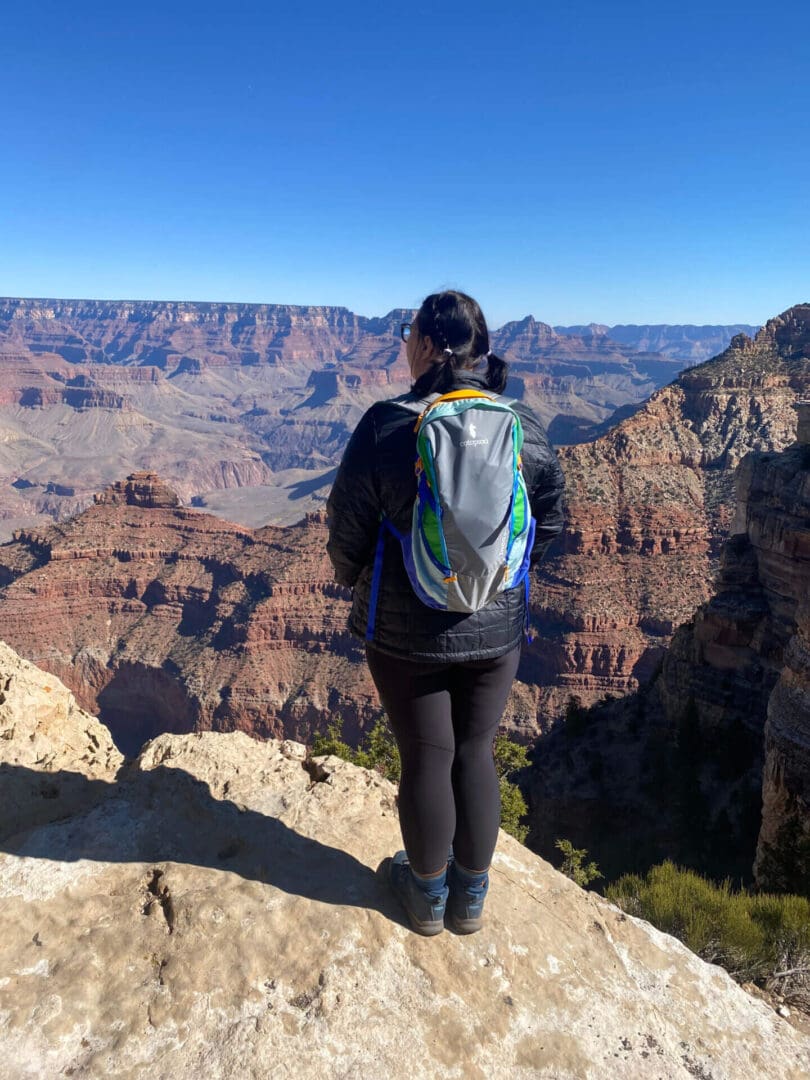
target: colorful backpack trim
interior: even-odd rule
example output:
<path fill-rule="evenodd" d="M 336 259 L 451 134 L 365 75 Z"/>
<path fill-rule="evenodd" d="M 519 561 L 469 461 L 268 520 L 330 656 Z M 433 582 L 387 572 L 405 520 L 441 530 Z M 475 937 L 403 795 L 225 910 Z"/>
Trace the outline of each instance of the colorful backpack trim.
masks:
<path fill-rule="evenodd" d="M 366 640 L 373 640 L 375 619 L 386 532 L 391 532 L 399 540 L 408 577 L 418 597 L 432 609 L 471 613 L 480 609 L 500 593 L 526 583 L 535 527 L 523 474 L 520 453 L 524 441 L 520 419 L 506 399 L 477 390 L 464 389 L 437 396 L 427 404 L 400 400 L 398 404 L 412 411 L 418 411 L 415 467 L 417 486 L 410 531 L 401 534 L 385 516 L 381 521 L 373 570 Z"/>

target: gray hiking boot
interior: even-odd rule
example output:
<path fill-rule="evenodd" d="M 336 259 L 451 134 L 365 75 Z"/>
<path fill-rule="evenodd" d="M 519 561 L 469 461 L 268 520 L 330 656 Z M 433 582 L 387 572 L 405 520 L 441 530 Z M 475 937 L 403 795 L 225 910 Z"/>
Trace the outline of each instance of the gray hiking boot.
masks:
<path fill-rule="evenodd" d="M 389 880 L 392 890 L 402 903 L 412 927 L 416 932 L 425 936 L 432 936 L 444 930 L 444 917 L 448 890 L 443 876 L 428 884 L 422 879 L 417 879 L 413 874 L 405 851 L 398 851 L 392 859 L 389 869 Z"/>

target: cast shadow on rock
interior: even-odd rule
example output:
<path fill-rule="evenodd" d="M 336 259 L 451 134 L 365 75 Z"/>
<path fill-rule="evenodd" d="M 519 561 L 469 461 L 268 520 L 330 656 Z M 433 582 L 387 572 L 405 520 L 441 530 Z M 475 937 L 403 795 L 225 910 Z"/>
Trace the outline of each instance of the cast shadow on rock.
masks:
<path fill-rule="evenodd" d="M 181 863 L 227 871 L 318 902 L 378 910 L 400 922 L 396 906 L 374 871 L 347 852 L 298 833 L 276 818 L 213 796 L 207 783 L 178 768 L 159 767 L 146 771 L 125 765 L 114 783 L 97 780 L 70 771 L 42 772 L 16 765 L 0 764 L 0 851 L 20 856 L 70 862 L 84 859 L 111 862 Z"/>

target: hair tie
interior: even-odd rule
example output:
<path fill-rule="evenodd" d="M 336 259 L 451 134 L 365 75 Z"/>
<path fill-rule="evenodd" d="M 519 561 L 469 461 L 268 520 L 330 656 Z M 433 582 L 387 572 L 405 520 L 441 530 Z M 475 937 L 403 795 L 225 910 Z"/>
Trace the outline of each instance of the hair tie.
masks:
<path fill-rule="evenodd" d="M 484 355 L 484 359 L 489 359 L 492 355 L 492 351 L 488 350 Z"/>
<path fill-rule="evenodd" d="M 443 353 L 451 357 L 454 355 L 453 350 L 448 347 L 443 350 Z"/>

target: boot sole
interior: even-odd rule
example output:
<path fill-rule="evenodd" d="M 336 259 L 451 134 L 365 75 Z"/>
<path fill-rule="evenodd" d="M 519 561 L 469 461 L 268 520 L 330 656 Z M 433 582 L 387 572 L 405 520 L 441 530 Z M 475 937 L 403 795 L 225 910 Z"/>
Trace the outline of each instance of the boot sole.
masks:
<path fill-rule="evenodd" d="M 452 915 L 448 917 L 448 927 L 454 932 L 458 934 L 469 934 L 477 932 L 482 929 L 483 921 L 482 917 L 467 919 L 454 918 Z"/>
<path fill-rule="evenodd" d="M 412 916 L 409 910 L 405 908 L 411 928 L 416 932 L 422 936 L 434 936 L 444 930 L 444 922 L 433 921 L 426 923 L 416 921 Z"/>

